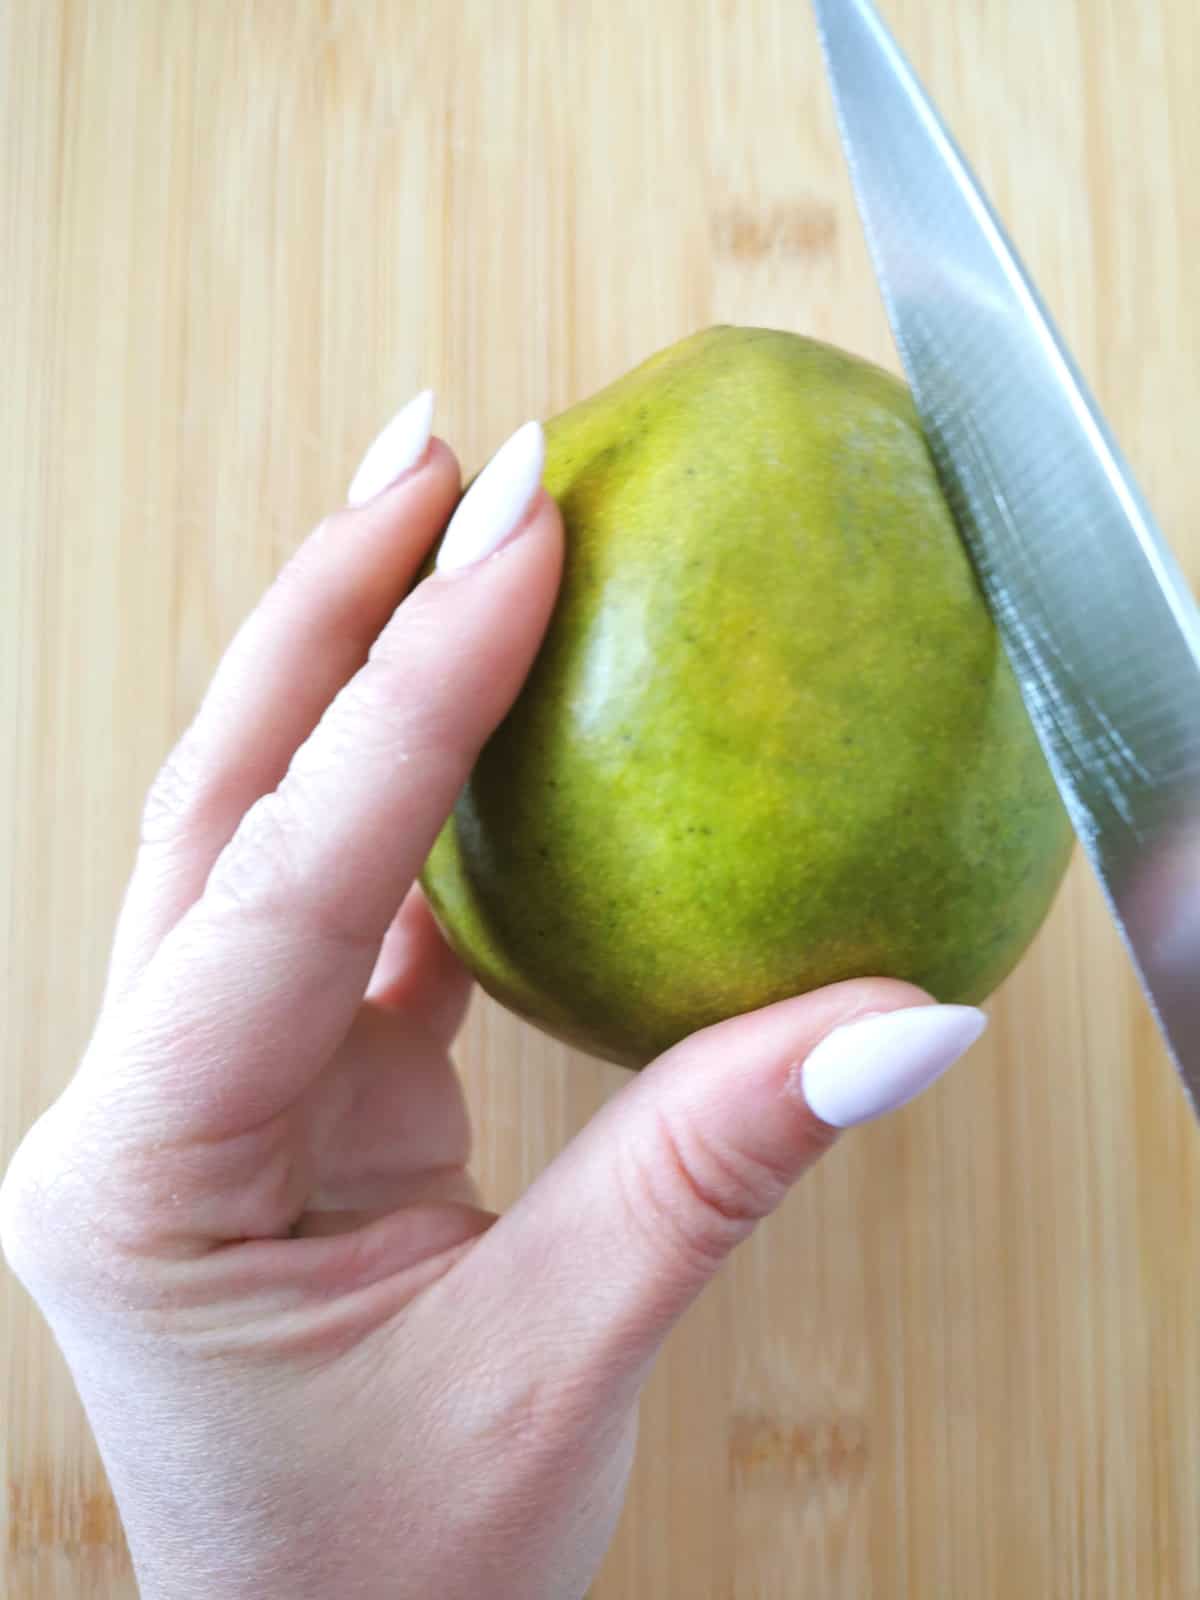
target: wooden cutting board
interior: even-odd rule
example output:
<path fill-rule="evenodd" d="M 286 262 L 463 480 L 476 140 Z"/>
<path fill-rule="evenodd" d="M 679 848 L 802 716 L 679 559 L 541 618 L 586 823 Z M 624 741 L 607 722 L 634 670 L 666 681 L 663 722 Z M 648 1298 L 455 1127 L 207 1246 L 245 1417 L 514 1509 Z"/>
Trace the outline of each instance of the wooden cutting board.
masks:
<path fill-rule="evenodd" d="M 65 1081 L 89 1030 L 144 786 L 191 711 L 233 627 L 301 535 L 333 503 L 375 427 L 420 385 L 439 389 L 439 425 L 471 469 L 525 416 L 553 413 L 666 343 L 715 320 L 795 327 L 895 365 L 848 189 L 808 7 L 789 0 L 10 0 L 0 13 L 0 285 L 7 356 L 0 391 L 0 820 L 5 929 L 1 1155 Z M 630 1504 L 594 1600 L 1200 1597 L 1200 1145 L 1089 875 L 1078 864 L 1033 952 L 993 1003 L 994 1029 L 966 1067 L 905 1114 L 846 1140 L 732 1264 L 675 1335 L 650 1387 Z M 1195 582 L 1200 576 L 1198 496 L 1200 164 L 1200 23 L 1193 0 L 890 0 L 884 7 L 995 198 Z M 103 1477 L 60 1357 L 22 1291 L 2 1280 L 4 1596 L 116 1600 L 135 1590 Z M 503 1205 L 622 1080 L 479 1004 L 461 1041 L 487 1191 Z"/>

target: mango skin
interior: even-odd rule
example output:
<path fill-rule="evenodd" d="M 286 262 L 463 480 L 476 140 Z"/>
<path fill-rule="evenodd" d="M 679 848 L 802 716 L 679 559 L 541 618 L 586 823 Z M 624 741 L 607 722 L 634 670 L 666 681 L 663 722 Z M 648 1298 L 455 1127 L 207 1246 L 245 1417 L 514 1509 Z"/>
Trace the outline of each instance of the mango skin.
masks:
<path fill-rule="evenodd" d="M 546 482 L 567 527 L 564 581 L 546 639 L 516 706 L 484 750 L 423 872 L 423 886 L 446 936 L 487 992 L 546 1032 L 599 1057 L 637 1068 L 698 1027 L 837 980 L 868 974 L 910 979 L 944 1002 L 982 1001 L 1016 964 L 1047 913 L 1072 851 L 1072 833 L 936 476 L 907 389 L 891 375 L 832 347 L 784 332 L 716 326 L 669 348 L 548 424 Z"/>

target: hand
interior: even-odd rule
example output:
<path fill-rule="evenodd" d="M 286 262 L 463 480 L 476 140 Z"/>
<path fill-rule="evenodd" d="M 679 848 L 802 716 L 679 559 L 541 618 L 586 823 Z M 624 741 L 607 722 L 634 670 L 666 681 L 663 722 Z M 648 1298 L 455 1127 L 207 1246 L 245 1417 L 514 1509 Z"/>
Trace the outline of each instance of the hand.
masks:
<path fill-rule="evenodd" d="M 0 1193 L 0 1235 L 6 1255 L 50 1320 L 90 1414 L 147 1598 L 561 1600 L 582 1595 L 611 1538 L 633 1453 L 638 1392 L 663 1337 L 725 1257 L 844 1126 L 914 1094 L 977 1036 L 983 1017 L 888 980 L 850 982 L 711 1028 L 676 1047 L 622 1090 L 500 1220 L 484 1210 L 470 1176 L 468 1119 L 448 1051 L 469 990 L 413 881 L 481 746 L 520 690 L 554 603 L 563 546 L 559 512 L 540 487 L 541 430 L 530 424 L 498 456 L 457 510 L 436 570 L 402 599 L 461 493 L 456 460 L 429 432 L 431 398 L 423 395 L 381 436 L 352 487 L 355 505 L 328 518 L 300 549 L 228 650 L 198 716 L 153 787 L 97 1028 L 72 1082 L 20 1145 Z"/>

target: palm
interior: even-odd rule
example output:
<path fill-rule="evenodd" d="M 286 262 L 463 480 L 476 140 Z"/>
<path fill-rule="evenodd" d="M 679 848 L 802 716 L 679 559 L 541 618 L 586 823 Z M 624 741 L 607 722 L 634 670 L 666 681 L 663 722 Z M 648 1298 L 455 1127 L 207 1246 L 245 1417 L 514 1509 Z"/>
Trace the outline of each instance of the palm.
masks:
<path fill-rule="evenodd" d="M 443 942 L 420 891 L 411 893 L 389 932 L 363 1002 L 327 1064 L 299 1098 L 259 1123 L 243 1126 L 235 1116 L 219 1137 L 197 1148 L 189 1159 L 209 1168 L 204 1187 L 221 1198 L 209 1220 L 211 1237 L 245 1253 L 250 1278 L 261 1286 L 308 1282 L 317 1261 L 310 1246 L 266 1253 L 260 1248 L 271 1241 L 324 1239 L 319 1260 L 337 1276 L 339 1259 L 350 1272 L 346 1288 L 363 1286 L 355 1260 L 385 1245 L 391 1272 L 423 1265 L 486 1228 L 492 1217 L 480 1208 L 478 1192 L 468 1170 L 470 1128 L 460 1083 L 448 1050 L 469 996 L 470 979 Z M 226 1107 L 236 1113 L 236 1095 Z"/>

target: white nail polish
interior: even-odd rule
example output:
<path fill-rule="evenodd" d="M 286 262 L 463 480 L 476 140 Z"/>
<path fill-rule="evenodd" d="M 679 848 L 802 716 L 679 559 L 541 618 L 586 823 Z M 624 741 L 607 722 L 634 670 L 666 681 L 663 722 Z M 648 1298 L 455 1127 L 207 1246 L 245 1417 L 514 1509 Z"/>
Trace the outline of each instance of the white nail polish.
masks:
<path fill-rule="evenodd" d="M 800 1091 L 812 1111 L 825 1123 L 842 1129 L 874 1118 L 913 1100 L 976 1042 L 988 1024 L 985 1014 L 973 1006 L 931 1005 L 903 1009 L 861 1019 L 834 1029 L 806 1058 L 800 1073 Z"/>
<path fill-rule="evenodd" d="M 541 424 L 530 420 L 507 440 L 471 485 L 451 519 L 437 557 L 438 571 L 453 571 L 473 563 L 492 553 L 520 526 L 540 485 L 545 457 L 545 444 Z"/>
<path fill-rule="evenodd" d="M 421 392 L 388 422 L 369 447 L 350 484 L 346 502 L 351 506 L 359 506 L 372 499 L 417 464 L 430 443 L 434 405 L 434 392 L 428 389 Z"/>

